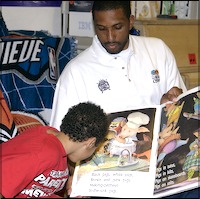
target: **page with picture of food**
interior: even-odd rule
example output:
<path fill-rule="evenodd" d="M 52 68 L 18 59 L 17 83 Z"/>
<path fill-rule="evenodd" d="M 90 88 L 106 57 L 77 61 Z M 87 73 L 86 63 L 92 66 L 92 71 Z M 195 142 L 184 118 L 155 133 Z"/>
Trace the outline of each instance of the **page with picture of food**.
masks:
<path fill-rule="evenodd" d="M 73 180 L 71 197 L 80 196 L 119 197 L 117 198 L 148 197 L 153 197 L 154 183 L 154 178 L 156 171 L 156 163 L 157 139 L 158 139 L 154 132 L 159 132 L 160 114 L 160 106 L 156 106 L 154 107 L 112 113 L 108 115 L 110 122 L 110 126 L 108 134 L 103 142 L 91 158 L 82 162 L 76 166 Z"/>

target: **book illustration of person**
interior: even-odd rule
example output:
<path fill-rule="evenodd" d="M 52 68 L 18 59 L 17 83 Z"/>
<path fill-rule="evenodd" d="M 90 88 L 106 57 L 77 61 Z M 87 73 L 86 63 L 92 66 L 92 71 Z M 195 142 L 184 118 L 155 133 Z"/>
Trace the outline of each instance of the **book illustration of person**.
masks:
<path fill-rule="evenodd" d="M 109 129 L 109 131 L 103 143 L 98 147 L 94 156 L 92 159 L 95 164 L 99 166 L 103 165 L 105 163 L 105 159 L 108 154 L 111 157 L 113 157 L 113 153 L 111 156 L 110 153 L 111 143 L 115 140 L 117 135 L 121 132 L 123 126 L 126 125 L 127 121 L 128 120 L 124 117 L 116 117 L 111 123 Z M 149 162 L 151 153 L 152 140 L 150 136 L 143 134 L 143 139 L 141 140 L 133 140 L 134 142 L 133 144 L 131 140 L 131 148 L 135 142 L 136 148 L 134 153 L 130 154 L 130 150 L 126 149 L 123 149 L 123 153 L 122 151 L 120 155 L 119 153 L 118 164 L 119 167 L 119 164 L 123 164 L 121 166 L 125 165 L 127 163 L 123 162 L 124 163 L 120 162 L 120 161 L 122 154 L 126 153 L 128 158 L 130 162 L 131 160 L 132 155 L 136 163 L 136 159 L 138 158 L 145 159 Z M 120 143 L 121 147 L 125 147 L 123 143 Z M 147 128 L 144 127 L 147 132 L 149 132 Z"/>
<path fill-rule="evenodd" d="M 130 154 L 132 155 L 136 150 L 136 142 L 133 142 L 138 140 L 136 136 L 138 132 L 139 133 L 144 132 L 149 132 L 149 129 L 145 128 L 147 127 L 143 127 L 140 125 L 145 125 L 149 123 L 150 119 L 148 115 L 140 112 L 134 112 L 130 114 L 129 114 L 127 118 L 127 122 L 122 126 L 121 131 L 114 137 L 116 138 L 112 140 L 110 148 L 110 157 L 112 157 L 114 155 L 123 155 L 125 156 Z"/>
<path fill-rule="evenodd" d="M 158 144 L 159 142 L 158 153 L 157 164 L 159 164 L 159 168 L 161 166 L 162 162 L 167 154 L 169 154 L 175 150 L 179 147 L 186 144 L 189 140 L 189 138 L 185 139 L 187 140 L 183 140 L 182 141 L 181 136 L 179 132 L 178 134 L 179 126 L 174 129 L 172 122 L 170 125 L 164 128 L 163 129 L 160 133 L 159 131 L 159 135 Z"/>
<path fill-rule="evenodd" d="M 187 173 L 188 179 L 189 180 L 193 178 L 196 171 L 198 173 L 198 177 L 200 177 L 199 167 L 200 165 L 200 138 L 199 134 L 200 128 L 199 128 L 195 130 L 193 134 L 197 137 L 195 139 L 189 146 L 190 152 L 186 155 L 186 159 L 183 165 L 183 171 L 185 171 Z"/>
<path fill-rule="evenodd" d="M 200 92 L 198 92 L 196 93 L 197 97 L 194 97 L 193 100 L 194 101 L 193 110 L 195 112 L 191 113 L 184 112 L 183 115 L 185 117 L 189 120 L 191 118 L 200 120 Z"/>

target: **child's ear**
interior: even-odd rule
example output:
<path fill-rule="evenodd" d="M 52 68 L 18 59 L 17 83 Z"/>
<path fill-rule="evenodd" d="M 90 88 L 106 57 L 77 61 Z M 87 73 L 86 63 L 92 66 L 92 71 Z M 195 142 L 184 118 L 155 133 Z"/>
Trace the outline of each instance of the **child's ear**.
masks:
<path fill-rule="evenodd" d="M 87 141 L 87 147 L 90 148 L 91 148 L 95 147 L 96 139 L 97 138 L 93 137 L 91 139 L 90 137 Z"/>

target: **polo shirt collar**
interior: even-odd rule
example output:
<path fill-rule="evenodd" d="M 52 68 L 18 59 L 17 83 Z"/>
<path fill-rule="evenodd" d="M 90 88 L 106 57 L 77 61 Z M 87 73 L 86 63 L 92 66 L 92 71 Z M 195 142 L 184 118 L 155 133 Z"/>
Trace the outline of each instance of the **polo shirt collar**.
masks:
<path fill-rule="evenodd" d="M 127 49 L 120 52 L 121 53 L 115 54 L 109 54 L 104 48 L 101 44 L 96 34 L 93 39 L 92 48 L 94 52 L 95 50 L 95 52 L 100 63 L 107 65 L 110 62 L 117 57 L 119 57 L 123 59 L 124 60 L 128 60 L 130 55 L 133 54 L 133 46 L 132 41 L 131 43 L 129 38 L 129 45 Z M 103 56 L 103 60 L 102 58 Z"/>

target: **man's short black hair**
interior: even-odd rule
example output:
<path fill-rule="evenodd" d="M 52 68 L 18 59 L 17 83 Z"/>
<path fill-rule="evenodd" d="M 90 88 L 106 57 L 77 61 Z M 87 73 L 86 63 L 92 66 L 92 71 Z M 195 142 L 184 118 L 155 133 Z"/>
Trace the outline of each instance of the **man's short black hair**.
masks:
<path fill-rule="evenodd" d="M 94 1 L 93 4 L 92 10 L 93 20 L 94 18 L 94 11 L 101 11 L 110 10 L 121 9 L 119 8 L 123 9 L 125 15 L 129 20 L 129 18 L 131 14 L 131 8 L 130 1 Z"/>
<path fill-rule="evenodd" d="M 104 138 L 107 134 L 109 125 L 108 119 L 106 114 L 101 107 L 93 103 L 89 102 L 84 102 L 71 107 L 65 116 L 60 127 L 61 131 L 67 135 L 68 135 L 71 140 L 80 142 L 85 141 L 90 138 L 92 137 L 96 137 L 96 146 L 101 142 L 102 142 Z"/>

